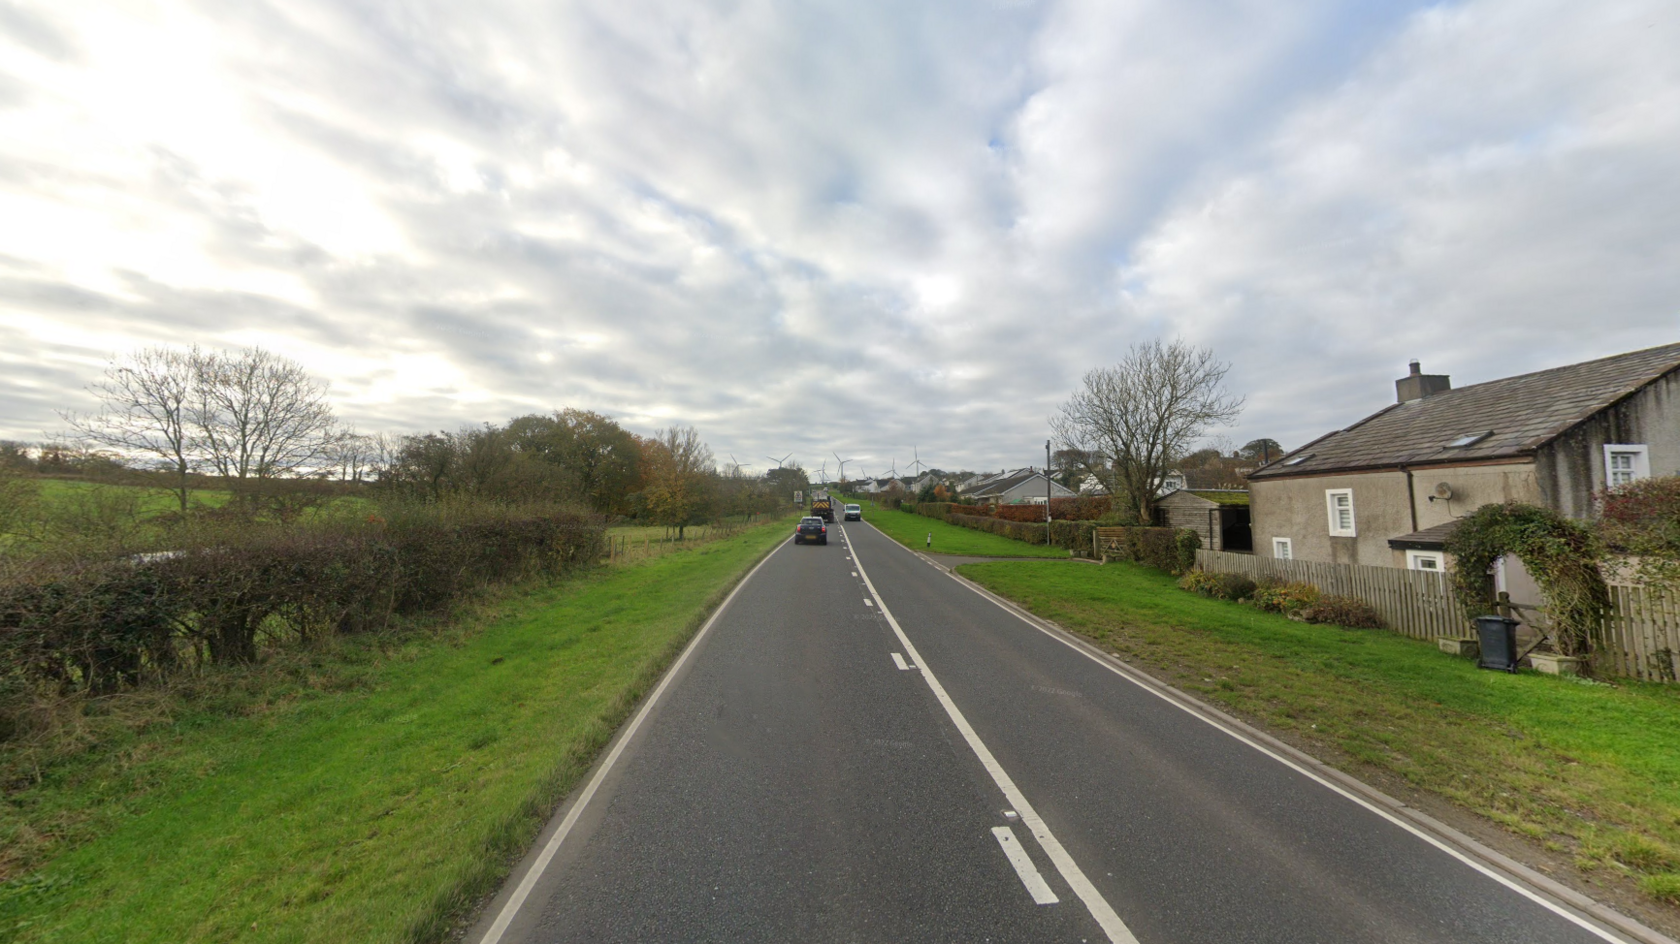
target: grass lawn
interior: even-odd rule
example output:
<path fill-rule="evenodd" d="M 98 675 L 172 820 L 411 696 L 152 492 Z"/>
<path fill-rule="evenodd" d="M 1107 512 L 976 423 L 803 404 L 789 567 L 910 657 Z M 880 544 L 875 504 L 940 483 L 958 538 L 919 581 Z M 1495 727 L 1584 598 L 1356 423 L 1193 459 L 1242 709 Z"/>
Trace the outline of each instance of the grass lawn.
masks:
<path fill-rule="evenodd" d="M 1069 555 L 1065 548 L 1031 544 L 987 532 L 976 531 L 912 513 L 878 508 L 865 505 L 863 511 L 864 520 L 905 546 L 918 550 L 929 551 L 927 536 L 932 533 L 931 552 L 939 554 L 996 557 L 1039 557 L 1066 560 Z"/>
<path fill-rule="evenodd" d="M 1450 800 L 1573 860 L 1589 882 L 1626 879 L 1652 899 L 1680 904 L 1680 687 L 1618 681 L 1615 685 L 1476 670 L 1472 661 L 1443 654 L 1432 644 L 1389 632 L 1303 624 L 1226 601 L 1210 600 L 1178 589 L 1172 577 L 1138 565 L 1062 566 L 1025 562 L 969 564 L 958 572 L 1173 683 L 1324 755 L 1350 758 L 1355 773 L 1365 764 Z"/>
<path fill-rule="evenodd" d="M 786 521 L 777 521 L 681 551 L 596 571 L 533 592 L 509 595 L 447 633 L 381 640 L 345 639 L 333 647 L 293 653 L 252 671 L 262 683 L 241 686 L 236 676 L 200 686 L 198 698 L 140 694 L 86 706 L 88 714 L 120 710 L 154 716 L 150 725 L 106 726 L 105 741 L 7 788 L 0 837 L 7 848 L 33 841 L 34 862 L 10 853 L 13 879 L 0 887 L 0 937 L 18 941 L 270 941 L 361 942 L 442 940 L 462 911 L 491 889 L 731 583 L 786 535 Z"/>

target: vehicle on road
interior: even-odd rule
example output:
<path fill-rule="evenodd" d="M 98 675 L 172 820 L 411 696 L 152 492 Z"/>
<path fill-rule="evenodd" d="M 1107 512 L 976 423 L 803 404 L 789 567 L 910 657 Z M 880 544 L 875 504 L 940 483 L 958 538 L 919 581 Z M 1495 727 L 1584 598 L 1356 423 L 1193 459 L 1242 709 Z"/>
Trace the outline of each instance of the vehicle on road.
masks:
<path fill-rule="evenodd" d="M 834 503 L 825 489 L 812 492 L 812 497 L 810 514 L 830 523 L 834 522 Z"/>
<path fill-rule="evenodd" d="M 794 544 L 810 543 L 827 544 L 826 524 L 822 518 L 814 516 L 803 517 L 795 529 Z"/>
<path fill-rule="evenodd" d="M 846 504 L 844 507 L 844 521 L 861 521 L 861 507 L 857 504 Z"/>

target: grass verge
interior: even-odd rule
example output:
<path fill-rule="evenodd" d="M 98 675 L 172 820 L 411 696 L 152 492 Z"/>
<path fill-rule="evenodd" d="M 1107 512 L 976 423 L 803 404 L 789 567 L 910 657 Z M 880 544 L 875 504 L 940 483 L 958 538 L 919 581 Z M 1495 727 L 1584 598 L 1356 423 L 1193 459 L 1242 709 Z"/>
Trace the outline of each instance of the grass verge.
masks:
<path fill-rule="evenodd" d="M 1649 901 L 1680 905 L 1680 688 L 1644 683 L 1605 684 L 1524 673 L 1485 672 L 1426 643 L 1386 631 L 1311 625 L 1178 590 L 1171 576 L 1138 565 L 1056 566 L 1023 561 L 964 565 L 959 573 L 1139 665 L 1159 677 L 1328 758 L 1343 759 L 1443 797 L 1572 862 L 1586 883 L 1637 886 Z"/>
<path fill-rule="evenodd" d="M 900 543 L 913 549 L 949 555 L 1000 557 L 1037 557 L 1066 560 L 1069 555 L 1065 548 L 1031 544 L 987 532 L 977 531 L 907 512 L 877 508 L 864 510 L 865 520 Z M 931 550 L 926 536 L 932 533 Z"/>
<path fill-rule="evenodd" d="M 349 640 L 248 681 L 230 678 L 194 699 L 150 698 L 154 718 L 8 788 L 2 835 L 8 842 L 67 823 L 80 837 L 0 888 L 0 935 L 16 941 L 437 941 L 504 873 L 639 699 L 732 585 L 787 533 L 780 521 L 681 552 L 597 571 L 502 602 L 448 634 L 374 643 Z"/>

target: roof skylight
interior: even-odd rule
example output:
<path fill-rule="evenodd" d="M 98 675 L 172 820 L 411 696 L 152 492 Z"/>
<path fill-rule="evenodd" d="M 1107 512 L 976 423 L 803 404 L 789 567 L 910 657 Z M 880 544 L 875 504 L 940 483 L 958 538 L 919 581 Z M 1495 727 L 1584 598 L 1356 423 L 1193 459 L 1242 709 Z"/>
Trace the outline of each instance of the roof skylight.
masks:
<path fill-rule="evenodd" d="M 1284 461 L 1283 465 L 1288 466 L 1294 466 L 1302 463 L 1312 458 L 1314 454 L 1306 454 L 1297 456 Z"/>
<path fill-rule="evenodd" d="M 1445 448 L 1462 448 L 1477 444 L 1491 435 L 1493 431 L 1489 430 L 1475 433 L 1465 434 L 1447 443 Z"/>

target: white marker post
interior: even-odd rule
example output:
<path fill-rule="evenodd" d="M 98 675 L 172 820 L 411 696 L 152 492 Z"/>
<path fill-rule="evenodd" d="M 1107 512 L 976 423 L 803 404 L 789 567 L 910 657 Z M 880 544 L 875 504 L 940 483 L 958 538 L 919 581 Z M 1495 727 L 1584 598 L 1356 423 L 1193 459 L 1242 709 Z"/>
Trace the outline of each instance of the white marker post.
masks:
<path fill-rule="evenodd" d="M 931 532 L 927 532 L 927 548 L 931 551 Z"/>

